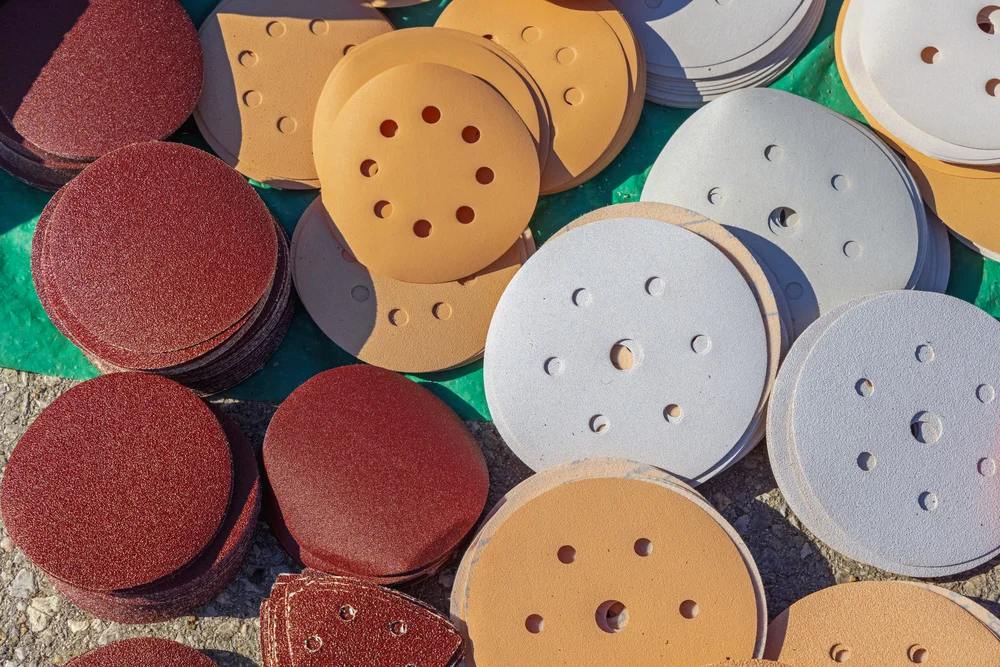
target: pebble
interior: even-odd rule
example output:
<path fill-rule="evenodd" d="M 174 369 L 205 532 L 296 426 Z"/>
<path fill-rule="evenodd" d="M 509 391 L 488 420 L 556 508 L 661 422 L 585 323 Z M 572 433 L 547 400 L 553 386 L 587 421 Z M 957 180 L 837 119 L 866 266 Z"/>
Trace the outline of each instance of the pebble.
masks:
<path fill-rule="evenodd" d="M 83 631 L 90 627 L 90 623 L 87 619 L 81 620 L 76 619 L 72 619 L 67 622 L 67 624 L 70 630 L 75 633 L 78 633 Z"/>
<path fill-rule="evenodd" d="M 4 552 L 9 553 L 13 550 L 14 546 L 13 540 L 9 536 L 0 540 L 0 548 L 2 548 Z"/>
<path fill-rule="evenodd" d="M 51 617 L 40 610 L 30 607 L 27 612 L 28 622 L 28 626 L 31 631 L 38 634 L 47 628 Z"/>
<path fill-rule="evenodd" d="M 21 569 L 14 577 L 8 589 L 11 596 L 17 598 L 30 598 L 36 591 L 36 587 L 33 574 L 27 570 Z"/>

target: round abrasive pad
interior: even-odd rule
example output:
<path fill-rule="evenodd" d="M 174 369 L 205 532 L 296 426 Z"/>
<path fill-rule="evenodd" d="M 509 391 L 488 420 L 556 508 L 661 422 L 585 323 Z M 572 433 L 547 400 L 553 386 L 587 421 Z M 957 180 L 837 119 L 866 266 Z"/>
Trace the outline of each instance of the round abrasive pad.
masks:
<path fill-rule="evenodd" d="M 885 667 L 911 667 L 913 663 L 970 667 L 985 667 L 1000 664 L 1000 638 L 996 633 L 1000 622 L 970 600 L 940 588 L 906 582 L 859 582 L 830 587 L 798 601 L 772 622 L 769 628 L 765 656 L 799 667 L 826 667 L 833 663 L 845 663 Z"/>
<path fill-rule="evenodd" d="M 261 182 L 287 187 L 314 188 L 319 185 L 312 150 L 312 130 L 317 100 L 332 69 L 348 50 L 371 38 L 394 30 L 392 26 L 379 11 L 366 4 L 307 0 L 290 4 L 281 0 L 226 0 L 210 15 L 199 31 L 205 58 L 205 88 L 199 100 L 195 118 L 202 132 L 224 159 L 242 173 Z"/>
<path fill-rule="evenodd" d="M 100 339 L 119 347 L 140 352 L 167 352 L 186 348 L 205 341 L 230 327 L 255 307 L 273 282 L 278 252 L 273 217 L 251 186 L 222 160 L 185 145 L 151 142 L 122 148 L 89 166 L 64 192 L 49 225 L 45 240 L 50 283 L 82 325 Z"/>
<path fill-rule="evenodd" d="M 316 162 L 323 185 L 323 201 L 354 255 L 370 270 L 406 282 L 437 283 L 455 280 L 474 274 L 502 256 L 525 230 L 538 199 L 539 165 L 534 143 L 519 115 L 493 88 L 478 78 L 451 67 L 422 63 L 396 67 L 379 75 L 360 88 L 343 107 L 329 131 L 329 143 L 314 146 L 317 154 L 326 154 Z"/>
<path fill-rule="evenodd" d="M 488 475 L 483 456 L 463 422 L 447 406 L 426 389 L 390 371 L 362 365 L 336 369 L 319 374 L 297 389 L 278 409 L 267 431 L 263 453 L 267 478 L 289 530 L 303 547 L 339 567 L 342 573 L 363 576 L 389 575 L 417 570 L 451 552 L 477 521 L 486 499 Z"/>
<path fill-rule="evenodd" d="M 318 198 L 303 215 L 296 228 L 292 243 L 293 269 L 297 293 L 313 319 L 338 346 L 367 363 L 401 372 L 433 372 L 458 366 L 482 354 L 491 317 L 502 292 L 526 258 L 525 239 L 520 239 L 500 259 L 474 276 L 449 283 L 428 284 L 408 283 L 387 278 L 371 272 L 355 259 L 335 233 L 336 227 Z"/>
<path fill-rule="evenodd" d="M 510 491 L 485 524 L 461 564 L 452 596 L 452 616 L 469 639 L 474 667 L 592 664 L 643 664 L 700 665 L 730 658 L 752 658 L 761 656 L 766 615 L 760 582 L 745 546 L 731 528 L 702 498 L 673 478 L 649 466 L 622 461 L 596 460 L 549 469 Z"/>
<path fill-rule="evenodd" d="M 177 0 L 54 0 L 42 3 L 31 0 L 9 0 L 0 6 L 0 62 L 6 63 L 0 72 L 0 109 L 22 136 L 50 153 L 76 159 L 93 159 L 131 143 L 166 138 L 186 120 L 195 106 L 202 87 L 202 53 L 191 19 Z"/>
<path fill-rule="evenodd" d="M 631 81 L 628 61 L 618 36 L 598 12 L 575 3 L 558 3 L 545 0 L 521 0 L 517 2 L 497 3 L 490 0 L 457 0 L 448 4 L 435 26 L 453 28 L 488 37 L 515 55 L 526 67 L 545 95 L 557 133 L 553 137 L 552 149 L 542 177 L 541 191 L 549 193 L 566 189 L 576 177 L 588 171 L 609 153 L 616 153 L 621 148 L 616 145 L 630 103 Z"/>
<path fill-rule="evenodd" d="M 675 133 L 652 169 L 641 199 L 670 203 L 702 213 L 727 227 L 776 275 L 791 308 L 796 336 L 821 314 L 856 297 L 883 290 L 908 288 L 919 274 L 922 235 L 927 230 L 922 208 L 896 163 L 887 154 L 887 150 L 840 117 L 809 101 L 778 90 L 743 90 L 722 97 L 695 114 Z"/>
<path fill-rule="evenodd" d="M 794 437 L 795 457 L 791 464 L 799 468 L 809 494 L 831 521 L 850 537 L 847 544 L 820 528 L 815 534 L 832 546 L 883 569 L 903 574 L 914 574 L 931 567 L 940 577 L 969 569 L 1000 553 L 1000 490 L 995 473 L 1000 450 L 996 437 L 1000 424 L 994 388 L 1000 380 L 1000 328 L 992 318 L 970 304 L 948 296 L 921 292 L 890 292 L 851 307 L 825 330 L 802 367 L 794 394 L 790 430 Z M 861 545 L 861 553 L 852 550 L 851 544 Z"/>
<path fill-rule="evenodd" d="M 544 245 L 514 277 L 498 304 L 488 335 L 484 365 L 486 396 L 498 428 L 511 449 L 534 470 L 587 457 L 618 456 L 649 462 L 688 480 L 700 479 L 742 446 L 742 439 L 757 414 L 768 379 L 768 346 L 761 310 L 744 277 L 723 252 L 693 232 L 655 220 L 635 218 L 599 221 L 576 229 Z"/>
<path fill-rule="evenodd" d="M 95 378 L 69 390 L 43 411 L 17 444 L 5 472 L 0 500 L 5 526 L 24 553 L 49 575 L 84 589 L 107 591 L 140 586 L 170 574 L 195 558 L 216 535 L 228 508 L 233 474 L 228 441 L 214 414 L 193 393 L 173 382 L 153 375 L 116 374 Z"/>
<path fill-rule="evenodd" d="M 191 648 L 170 640 L 149 637 L 123 640 L 109 644 L 84 654 L 66 663 L 68 667 L 216 667 L 216 663 L 204 654 Z"/>

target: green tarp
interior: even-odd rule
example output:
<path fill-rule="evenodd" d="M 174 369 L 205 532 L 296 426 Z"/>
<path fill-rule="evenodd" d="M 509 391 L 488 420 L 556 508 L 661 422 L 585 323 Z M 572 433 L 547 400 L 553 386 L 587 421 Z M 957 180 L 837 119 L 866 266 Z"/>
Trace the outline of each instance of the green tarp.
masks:
<path fill-rule="evenodd" d="M 82 353 L 57 331 L 43 311 L 34 291 L 29 268 L 30 245 L 37 218 L 50 195 L 34 190 L 0 171 L 0 366 L 84 380 L 98 374 Z M 531 224 L 537 241 L 542 244 L 557 230 L 585 212 L 614 203 L 638 200 L 648 170 L 672 134 L 692 113 L 646 103 L 638 128 L 621 155 L 595 179 L 568 192 L 541 198 Z M 357 361 L 335 345 L 316 327 L 299 303 L 289 333 L 267 367 L 226 395 L 251 400 L 280 401 L 308 378 L 324 370 Z M 832 37 L 841 1 L 829 0 L 820 28 L 798 63 L 773 86 L 805 97 L 859 120 L 863 120 L 843 88 L 834 59 Z M 953 240 L 950 293 L 974 303 L 994 315 L 1000 313 L 1000 264 L 984 259 Z M 416 377 L 444 399 L 465 419 L 488 419 L 480 362 L 453 371 Z M 259 193 L 290 234 L 314 194 L 258 187 Z M 420 6 L 385 11 L 397 28 L 432 25 L 447 1 L 433 0 Z M 217 2 L 211 0 L 181 0 L 199 26 Z M 172 138 L 209 150 L 191 121 Z"/>

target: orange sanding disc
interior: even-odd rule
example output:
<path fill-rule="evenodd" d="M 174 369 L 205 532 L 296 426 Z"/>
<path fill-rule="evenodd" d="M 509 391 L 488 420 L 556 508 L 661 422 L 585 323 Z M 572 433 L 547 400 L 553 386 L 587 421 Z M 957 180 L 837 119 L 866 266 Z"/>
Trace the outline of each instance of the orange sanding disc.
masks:
<path fill-rule="evenodd" d="M 585 664 L 662 664 L 697 667 L 729 658 L 749 659 L 761 656 L 766 615 L 761 582 L 750 555 L 734 530 L 694 491 L 669 475 L 649 466 L 619 460 L 601 459 L 553 467 L 515 487 L 497 506 L 473 542 L 458 571 L 452 597 L 452 617 L 467 636 L 472 652 L 466 661 L 472 667 L 581 665 Z"/>
<path fill-rule="evenodd" d="M 293 273 L 298 294 L 315 322 L 338 346 L 367 363 L 397 371 L 414 373 L 439 371 L 466 364 L 482 354 L 490 321 L 503 290 L 526 259 L 533 244 L 528 231 L 496 262 L 473 276 L 448 283 L 429 284 L 407 283 L 372 273 L 352 256 L 318 197 L 299 220 L 292 243 Z"/>
<path fill-rule="evenodd" d="M 712 665 L 708 665 L 705 667 L 792 667 L 792 666 L 782 663 L 764 660 L 740 660 L 738 661 L 728 661 Z"/>
<path fill-rule="evenodd" d="M 986 667 L 1000 665 L 1000 622 L 970 600 L 951 592 L 925 584 L 891 581 L 850 583 L 827 588 L 795 603 L 772 622 L 769 628 L 765 657 L 782 660 L 798 667 L 826 667 L 831 664 L 847 662 L 860 667 L 911 667 L 913 663 L 969 667 Z"/>
<path fill-rule="evenodd" d="M 331 70 L 349 50 L 373 37 L 393 31 L 393 27 L 377 9 L 361 3 L 307 0 L 290 4 L 281 0 L 225 0 L 209 17 L 199 31 L 205 59 L 205 83 L 194 117 L 207 141 L 222 158 L 243 174 L 262 183 L 298 189 L 319 187 L 312 151 L 312 125 L 317 101 Z"/>
<path fill-rule="evenodd" d="M 534 143 L 519 115 L 498 92 L 478 78 L 452 67 L 422 63 L 398 66 L 373 78 L 356 92 L 338 114 L 329 131 L 329 142 L 315 144 L 323 201 L 354 256 L 371 271 L 406 282 L 435 283 L 452 281 L 474 274 L 500 258 L 526 229 L 538 198 L 539 166 Z"/>
<path fill-rule="evenodd" d="M 524 64 L 546 96 L 555 129 L 551 154 L 542 177 L 541 191 L 547 194 L 573 187 L 578 176 L 591 173 L 595 165 L 603 162 L 609 152 L 617 153 L 623 144 L 619 131 L 634 104 L 632 72 L 618 35 L 589 1 L 551 2 L 547 0 L 521 0 L 499 3 L 489 0 L 457 0 L 449 4 L 436 23 L 440 27 L 453 28 L 488 37 L 510 51 Z"/>

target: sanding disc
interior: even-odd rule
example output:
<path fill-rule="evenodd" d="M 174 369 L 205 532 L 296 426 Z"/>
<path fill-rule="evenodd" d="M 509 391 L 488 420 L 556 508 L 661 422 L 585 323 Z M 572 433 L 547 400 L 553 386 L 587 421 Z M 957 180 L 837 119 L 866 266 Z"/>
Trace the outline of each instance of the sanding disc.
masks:
<path fill-rule="evenodd" d="M 469 640 L 471 654 L 466 659 L 469 666 L 522 665 L 634 664 L 651 660 L 662 664 L 699 666 L 730 658 L 754 658 L 762 655 L 766 614 L 759 577 L 748 552 L 733 529 L 699 495 L 660 470 L 626 461 L 601 459 L 552 468 L 522 483 L 506 496 L 481 529 L 459 567 L 452 596 L 452 617 Z"/>
<path fill-rule="evenodd" d="M 459 366 L 482 354 L 491 317 L 503 290 L 526 259 L 530 232 L 490 266 L 473 276 L 449 283 L 429 284 L 405 283 L 372 273 L 355 259 L 346 247 L 318 197 L 302 216 L 296 228 L 292 246 L 296 290 L 313 319 L 338 346 L 367 363 L 401 372 L 433 372 Z"/>
<path fill-rule="evenodd" d="M 42 3 L 31 0 L 9 0 L 0 6 L 0 62 L 6 63 L 0 72 L 0 109 L 20 134 L 47 152 L 71 158 L 90 160 L 132 143 L 166 138 L 186 120 L 195 106 L 202 87 L 202 53 L 192 21 L 178 0 L 54 0 Z"/>
<path fill-rule="evenodd" d="M 457 30 L 441 28 L 414 28 L 392 32 L 373 39 L 352 49 L 330 75 L 317 104 L 314 144 L 328 144 L 328 132 L 346 102 L 366 83 L 379 74 L 403 64 L 432 63 L 454 67 L 483 80 L 503 96 L 519 115 L 533 138 L 539 155 L 540 168 L 544 169 L 551 147 L 551 118 L 541 90 L 521 64 L 513 55 L 492 41 Z M 469 139 L 475 139 L 475 132 L 469 130 Z M 321 152 L 316 159 L 322 162 L 325 156 Z"/>
<path fill-rule="evenodd" d="M 139 586 L 167 576 L 194 559 L 213 539 L 227 514 L 233 477 L 231 454 L 225 434 L 210 409 L 183 386 L 153 375 L 116 374 L 92 379 L 67 391 L 42 412 L 15 447 L 5 473 L 0 498 L 5 527 L 26 556 L 52 577 L 84 589 L 107 591 Z"/>
<path fill-rule="evenodd" d="M 708 665 L 705 667 L 791 667 L 785 663 L 781 663 L 765 660 L 739 660 L 737 661 L 728 661 L 712 665 Z"/>
<path fill-rule="evenodd" d="M 367 365 L 339 368 L 319 374 L 297 389 L 280 407 L 268 428 L 263 454 L 267 477 L 289 530 L 304 547 L 338 566 L 343 574 L 376 576 L 417 570 L 451 552 L 477 521 L 486 499 L 488 475 L 482 454 L 462 421 L 428 390 L 394 373 Z"/>
<path fill-rule="evenodd" d="M 356 92 L 339 112 L 329 132 L 330 145 L 316 145 L 316 153 L 335 152 L 330 157 L 318 160 L 324 202 L 354 256 L 370 270 L 405 282 L 444 283 L 474 274 L 503 255 L 524 231 L 537 203 L 539 167 L 534 144 L 520 117 L 496 91 L 476 77 L 447 66 L 423 63 L 398 66 L 373 78 Z"/>
<path fill-rule="evenodd" d="M 150 637 L 123 640 L 106 645 L 79 656 L 66 663 L 67 667 L 176 667 L 180 665 L 187 667 L 216 667 L 216 663 L 204 654 L 174 641 Z"/>
<path fill-rule="evenodd" d="M 965 667 L 986 667 L 1000 662 L 1000 622 L 970 600 L 949 591 L 927 585 L 893 581 L 848 583 L 824 589 L 797 602 L 772 622 L 768 631 L 766 657 L 781 660 L 797 667 L 825 667 L 835 662 L 884 667 L 910 667 L 913 663 L 939 665 L 961 665 Z"/>
<path fill-rule="evenodd" d="M 1000 336 L 995 320 L 973 306 L 952 297 L 919 292 L 890 292 L 843 306 L 816 323 L 789 353 L 775 389 L 768 426 L 769 451 L 778 484 L 793 510 L 817 537 L 844 554 L 888 571 L 911 576 L 946 576 L 971 569 L 1000 553 L 999 489 L 996 484 L 997 428 L 993 394 L 1000 361 L 988 341 Z"/>
<path fill-rule="evenodd" d="M 741 440 L 758 412 L 768 379 L 768 348 L 761 310 L 744 277 L 723 252 L 693 232 L 655 220 L 632 218 L 594 222 L 546 243 L 515 276 L 499 302 L 487 339 L 484 370 L 486 393 L 492 415 L 506 443 L 526 464 L 539 471 L 556 464 L 596 456 L 621 456 L 649 462 L 687 480 L 704 480 L 743 446 Z"/>
<path fill-rule="evenodd" d="M 485 36 L 512 52 L 525 66 L 542 89 L 551 112 L 553 125 L 559 130 L 553 136 L 552 150 L 542 175 L 541 190 L 545 194 L 574 187 L 576 177 L 585 174 L 592 176 L 591 168 L 610 152 L 612 159 L 623 146 L 619 131 L 630 115 L 634 89 L 629 63 L 618 34 L 594 8 L 615 10 L 608 2 L 549 2 L 545 0 L 521 0 L 515 3 L 497 3 L 486 0 L 456 0 L 447 6 L 435 25 Z"/>
<path fill-rule="evenodd" d="M 291 188 L 318 188 L 318 182 L 312 149 L 312 130 L 317 100 L 331 70 L 348 51 L 363 42 L 394 29 L 379 11 L 362 3 L 332 3 L 327 0 L 309 0 L 292 5 L 278 0 L 226 0 L 210 15 L 199 31 L 205 59 L 205 85 L 194 116 L 202 133 L 221 157 L 242 173 L 262 183 Z"/>
<path fill-rule="evenodd" d="M 255 307 L 274 280 L 278 245 L 272 216 L 253 189 L 225 163 L 197 149 L 178 144 L 152 142 L 125 147 L 93 164 L 67 187 L 50 222 L 46 237 L 51 287 L 58 291 L 70 310 L 90 332 L 113 345 L 140 352 L 165 352 L 186 348 L 205 341 L 233 325 Z"/>
<path fill-rule="evenodd" d="M 405 594 L 387 589 L 359 579 L 307 572 L 300 575 L 281 575 L 261 609 L 261 650 L 264 667 L 292 664 L 304 667 L 347 664 L 363 664 L 424 665 L 428 667 L 451 667 L 460 661 L 464 652 L 464 642 L 457 629 L 444 617 L 427 605 Z"/>
<path fill-rule="evenodd" d="M 791 308 L 796 336 L 821 314 L 853 298 L 882 290 L 912 287 L 919 276 L 927 243 L 925 212 L 907 176 L 887 154 L 888 150 L 839 116 L 803 98 L 773 90 L 743 90 L 727 95 L 696 113 L 674 135 L 657 160 L 643 189 L 642 200 L 672 203 L 705 214 L 731 230 L 777 277 Z"/>

